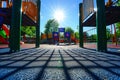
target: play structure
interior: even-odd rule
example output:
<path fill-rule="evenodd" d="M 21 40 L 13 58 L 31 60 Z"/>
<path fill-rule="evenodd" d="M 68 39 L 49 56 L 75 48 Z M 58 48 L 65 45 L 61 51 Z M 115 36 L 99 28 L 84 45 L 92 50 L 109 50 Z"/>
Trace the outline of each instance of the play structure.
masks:
<path fill-rule="evenodd" d="M 39 41 L 40 33 L 40 12 L 41 0 L 0 0 L 0 18 L 3 19 L 0 23 L 8 25 L 10 25 L 10 29 L 9 44 L 10 50 L 11 52 L 15 52 L 20 50 L 20 27 L 23 26 L 36 26 L 36 40 L 35 47 L 38 48 L 40 44 L 40 39 Z M 78 13 L 80 14 L 79 19 L 79 32 L 80 38 L 79 36 L 80 47 L 84 47 L 83 44 L 83 27 L 88 26 L 95 26 L 97 30 L 97 51 L 105 52 L 107 51 L 107 47 L 106 30 L 106 25 L 110 25 L 116 23 L 116 22 L 120 22 L 120 7 L 115 5 L 113 5 L 119 1 L 117 0 L 108 0 L 108 2 L 105 7 L 105 0 L 96 0 L 96 3 L 97 11 L 94 11 L 93 0 L 83 0 L 83 3 L 80 3 L 79 8 L 80 12 Z M 86 10 L 88 12 L 83 12 Z"/>
<path fill-rule="evenodd" d="M 96 27 L 96 41 L 97 51 L 106 52 L 107 50 L 107 41 L 106 30 L 106 26 L 110 25 L 114 24 L 113 25 L 118 22 L 120 22 L 120 7 L 115 5 L 117 4 L 116 3 L 120 0 L 108 0 L 108 1 L 105 5 L 105 0 L 96 0 L 96 10 L 98 11 L 93 10 L 95 9 L 94 6 L 94 0 L 83 0 L 83 4 L 82 2 L 79 7 L 80 11 L 79 23 L 80 29 L 79 27 L 80 37 L 80 47 L 84 47 L 83 42 L 84 44 L 84 33 L 86 32 L 83 32 L 83 27 L 89 26 L 90 27 Z M 113 35 L 114 39 L 113 41 L 115 42 L 116 40 L 115 34 Z"/>
<path fill-rule="evenodd" d="M 9 42 L 8 43 L 9 33 L 9 27 L 8 29 L 7 25 L 3 24 L 1 28 L 0 29 L 0 43 L 3 44 L 8 44 Z"/>
<path fill-rule="evenodd" d="M 25 26 L 31 26 L 36 25 L 37 19 L 38 19 L 37 16 L 38 15 L 37 12 L 37 5 L 35 1 L 37 0 L 33 0 L 29 1 L 25 0 L 23 1 L 22 2 L 22 10 L 21 8 L 22 14 L 22 25 Z M 3 17 L 4 20 L 3 21 L 4 24 L 10 25 L 11 23 L 12 9 L 13 4 L 13 0 L 1 0 L 0 3 L 0 17 Z"/>
<path fill-rule="evenodd" d="M 70 43 L 68 44 L 72 43 L 76 43 L 75 44 L 79 41 L 77 40 L 76 39 L 74 35 L 73 35 L 69 32 L 65 32 L 65 28 L 58 28 L 58 32 L 53 32 L 48 34 L 48 40 L 50 41 L 51 39 L 51 43 L 55 43 L 53 44 L 60 43 Z M 41 34 L 41 39 L 42 41 L 47 39 L 47 34 Z M 43 41 L 43 43 L 44 43 L 44 42 Z"/>
<path fill-rule="evenodd" d="M 6 26 L 8 25 L 2 24 L 1 28 L 0 29 L 0 44 L 9 44 L 9 36 L 10 32 L 8 27 Z M 20 41 L 21 46 L 23 44 L 25 43 L 22 41 Z"/>
<path fill-rule="evenodd" d="M 1 28 L 0 33 L 0 41 L 1 43 L 5 43 L 7 44 L 9 43 L 10 52 L 12 52 L 19 51 L 20 49 L 20 44 L 24 42 L 19 41 L 21 40 L 20 27 L 23 26 L 36 26 L 36 47 L 39 47 L 39 40 L 38 36 L 40 36 L 39 33 L 40 33 L 39 29 L 40 31 L 39 27 L 40 29 L 39 25 L 40 15 L 39 11 L 40 13 L 40 0 L 0 0 L 0 30 Z M 10 29 L 6 30 L 3 28 L 6 28 L 2 26 L 4 25 L 2 24 L 9 25 Z M 9 36 L 8 34 L 7 30 L 8 32 L 9 30 Z"/>

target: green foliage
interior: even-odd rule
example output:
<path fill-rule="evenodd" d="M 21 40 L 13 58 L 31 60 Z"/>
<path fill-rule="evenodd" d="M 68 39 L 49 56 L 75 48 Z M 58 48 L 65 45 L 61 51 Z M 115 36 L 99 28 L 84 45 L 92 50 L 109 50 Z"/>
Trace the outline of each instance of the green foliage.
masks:
<path fill-rule="evenodd" d="M 110 29 L 108 27 L 106 30 L 107 39 L 108 41 L 111 37 Z"/>
<path fill-rule="evenodd" d="M 54 19 L 49 19 L 46 24 L 45 27 L 44 33 L 46 33 L 46 34 L 58 31 L 58 26 L 59 26 L 58 22 Z"/>
<path fill-rule="evenodd" d="M 120 22 L 116 23 L 116 33 L 118 38 L 120 38 Z"/>
<path fill-rule="evenodd" d="M 21 35 L 25 35 L 25 34 L 31 37 L 35 36 L 36 32 L 36 28 L 33 26 L 22 26 L 21 29 Z"/>
<path fill-rule="evenodd" d="M 64 38 L 64 33 L 62 31 L 60 34 L 60 38 Z"/>
<path fill-rule="evenodd" d="M 75 32 L 75 38 L 78 39 L 79 39 L 79 32 Z"/>
<path fill-rule="evenodd" d="M 48 38 L 48 34 L 50 33 L 58 31 L 58 26 L 59 26 L 58 22 L 54 19 L 49 19 L 46 24 L 45 27 L 44 33 L 46 33 L 47 35 L 47 40 Z"/>
<path fill-rule="evenodd" d="M 74 30 L 70 27 L 66 27 L 65 30 L 65 32 L 70 32 L 72 35 L 74 32 Z"/>
<path fill-rule="evenodd" d="M 120 38 L 120 22 L 116 23 L 116 32 L 117 38 Z M 117 6 L 120 6 L 120 0 L 118 0 Z"/>
<path fill-rule="evenodd" d="M 120 6 L 120 0 L 118 0 L 117 5 L 118 6 Z"/>
<path fill-rule="evenodd" d="M 96 41 L 97 37 L 97 34 L 92 34 L 89 38 L 90 40 L 95 41 Z"/>

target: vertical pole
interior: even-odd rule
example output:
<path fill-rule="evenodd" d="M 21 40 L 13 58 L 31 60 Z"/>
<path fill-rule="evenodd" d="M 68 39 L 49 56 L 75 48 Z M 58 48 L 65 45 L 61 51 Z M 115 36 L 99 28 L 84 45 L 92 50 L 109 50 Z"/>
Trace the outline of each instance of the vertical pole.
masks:
<path fill-rule="evenodd" d="M 113 35 L 112 34 L 113 34 L 112 30 L 113 32 L 112 26 L 111 24 L 111 37 L 112 43 L 112 45 L 114 41 L 113 40 Z"/>
<path fill-rule="evenodd" d="M 40 12 L 41 0 L 37 0 L 37 4 L 38 14 L 37 12 L 38 16 L 37 24 L 36 29 L 36 47 L 37 49 L 40 45 Z"/>
<path fill-rule="evenodd" d="M 83 31 L 82 18 L 82 3 L 80 3 L 79 6 L 79 46 L 82 47 L 83 47 Z"/>
<path fill-rule="evenodd" d="M 113 24 L 114 26 L 114 31 L 115 43 L 117 47 L 117 40 L 116 29 L 115 24 Z"/>
<path fill-rule="evenodd" d="M 97 8 L 96 19 L 97 33 L 97 50 L 102 52 L 106 52 L 107 50 L 107 43 L 106 30 L 106 21 L 105 16 L 106 18 L 105 13 L 105 1 L 103 0 L 96 0 L 97 4 Z"/>
<path fill-rule="evenodd" d="M 10 34 L 10 40 L 9 41 L 10 45 L 9 43 L 10 51 L 11 52 L 15 52 L 20 50 L 20 38 L 21 30 L 20 32 L 21 22 L 21 16 L 22 16 L 21 12 L 22 14 L 21 9 L 22 0 L 13 0 L 12 13 L 11 21 Z"/>

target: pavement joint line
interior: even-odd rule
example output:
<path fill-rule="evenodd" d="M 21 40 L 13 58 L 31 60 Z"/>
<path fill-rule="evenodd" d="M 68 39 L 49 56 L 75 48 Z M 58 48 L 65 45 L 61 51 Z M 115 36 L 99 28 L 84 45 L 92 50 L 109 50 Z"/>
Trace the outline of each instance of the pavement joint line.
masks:
<path fill-rule="evenodd" d="M 21 54 L 21 51 L 16 53 L 12 53 L 12 54 L 10 54 L 9 56 L 12 56 L 11 58 L 6 59 L 9 60 L 15 58 L 15 57 L 23 56 L 23 55 L 26 55 L 26 52 L 24 51 L 24 54 L 23 53 Z M 14 55 L 13 57 L 12 55 Z M 23 52 L 23 51 L 22 52 Z"/>
<path fill-rule="evenodd" d="M 120 60 L 112 60 L 104 56 L 102 56 L 103 59 L 103 57 L 109 60 L 104 60 L 96 58 L 95 56 L 101 57 L 99 55 L 91 56 L 87 55 L 88 57 L 92 57 L 98 60 L 93 60 L 95 61 L 103 61 L 111 64 L 117 66 L 115 67 L 120 67 L 120 66 L 110 62 L 108 61 L 120 61 Z"/>
<path fill-rule="evenodd" d="M 72 80 L 70 75 L 69 75 L 67 67 L 65 63 L 65 61 L 62 55 L 60 49 L 59 52 L 62 62 L 65 75 L 67 80 Z"/>
<path fill-rule="evenodd" d="M 50 56 L 46 62 L 43 66 L 42 70 L 41 70 L 35 80 L 41 80 L 43 76 L 43 74 L 45 70 L 45 69 L 50 61 L 55 50 L 56 49 L 53 49 L 51 54 L 50 55 Z"/>
<path fill-rule="evenodd" d="M 110 68 L 117 68 L 115 67 L 108 67 L 102 66 L 94 61 L 89 59 L 85 57 L 84 56 L 85 59 L 94 63 L 99 66 L 105 70 L 106 70 L 111 73 L 116 75 L 120 76 L 120 74 L 113 72 L 115 71 L 110 70 Z M 73 53 L 77 54 L 79 56 L 81 55 L 75 52 L 71 51 Z M 119 65 L 118 68 L 120 68 Z M 69 54 L 69 53 L 68 52 L 68 54 Z"/>
<path fill-rule="evenodd" d="M 65 50 L 62 50 L 71 57 L 78 63 L 82 66 L 85 71 L 94 79 L 97 80 L 101 80 L 99 77 L 92 72 L 86 67 L 75 58 L 71 55 Z"/>
<path fill-rule="evenodd" d="M 119 56 L 105 53 L 95 51 L 79 48 L 66 47 L 60 46 L 56 46 L 58 47 L 48 47 L 26 50 L 10 54 L 0 55 L 0 61 L 1 59 L 0 66 L 0 72 L 1 72 L 0 76 L 0 80 L 4 79 L 8 80 L 9 79 L 22 79 L 41 80 L 62 80 L 60 79 L 67 80 L 81 80 L 79 79 L 86 80 L 91 80 L 89 79 L 96 80 L 119 80 L 120 78 L 120 60 Z M 55 63 L 59 61 L 61 62 L 61 65 Z M 94 76 L 96 76 L 100 79 L 98 79 Z M 13 63 L 12 62 L 12 61 L 17 61 Z M 37 57 L 41 55 L 43 56 L 39 57 Z M 53 55 L 50 54 L 53 52 Z M 57 66 L 61 66 L 62 67 L 57 67 Z M 68 78 L 69 76 L 70 78 L 70 79 Z M 7 66 L 2 66 L 5 65 Z M 54 52 L 52 51 L 54 50 Z M 20 62 L 20 66 L 19 64 Z M 82 67 L 81 65 L 82 63 Z M 42 52 L 39 52 L 40 51 Z M 50 57 L 51 56 L 51 59 Z M 28 58 L 25 58 L 26 57 Z M 23 59 L 24 58 L 26 59 Z M 91 74 L 92 73 L 94 74 Z"/>
<path fill-rule="evenodd" d="M 42 56 L 48 52 L 49 50 L 45 52 L 44 53 L 37 57 L 33 60 L 24 65 L 25 66 L 20 67 L 17 69 L 11 72 L 4 76 L 0 78 L 0 80 L 2 80 L 13 74 L 17 72 L 28 65 L 33 62 L 38 58 Z"/>
<path fill-rule="evenodd" d="M 0 67 L 4 67 L 11 64 L 18 62 L 26 58 L 33 56 L 35 54 L 31 54 L 31 55 L 26 56 L 18 60 L 16 60 L 8 64 L 1 66 Z M 42 51 L 38 51 L 40 52 L 44 51 L 43 49 Z M 11 59 L 7 59 L 9 60 L 13 59 L 12 57 Z M 37 51 L 36 53 L 38 53 Z M 2 61 L 3 61 L 3 60 L 2 59 Z"/>

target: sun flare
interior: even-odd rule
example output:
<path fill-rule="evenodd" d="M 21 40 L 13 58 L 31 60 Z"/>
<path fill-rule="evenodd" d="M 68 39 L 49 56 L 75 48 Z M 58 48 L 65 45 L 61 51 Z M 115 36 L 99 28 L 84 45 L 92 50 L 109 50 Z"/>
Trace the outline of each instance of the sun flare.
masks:
<path fill-rule="evenodd" d="M 59 22 L 63 21 L 65 16 L 64 13 L 64 11 L 60 10 L 55 10 L 54 14 L 54 18 Z"/>

